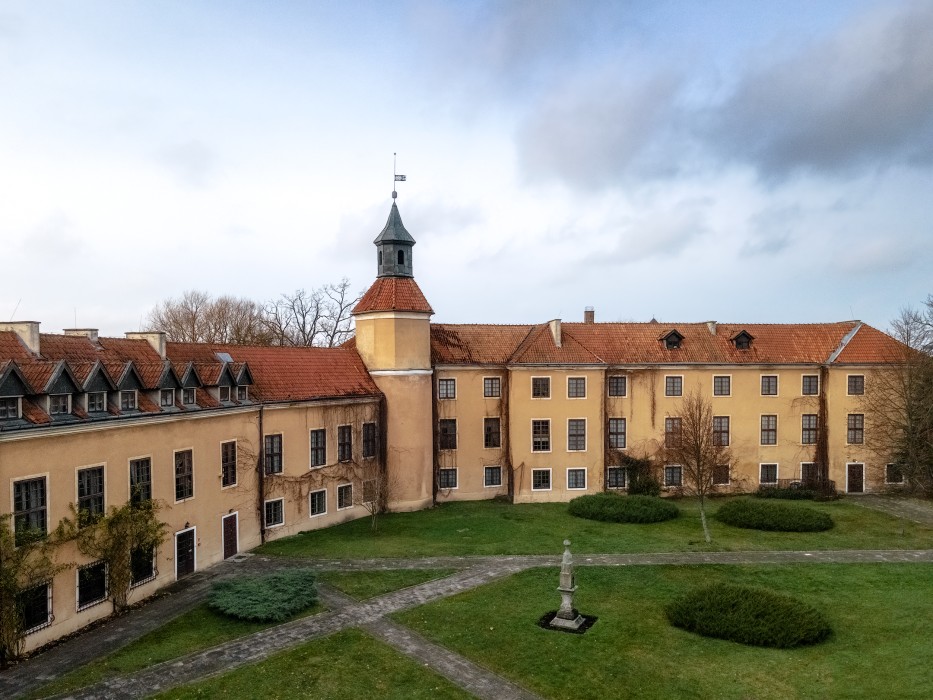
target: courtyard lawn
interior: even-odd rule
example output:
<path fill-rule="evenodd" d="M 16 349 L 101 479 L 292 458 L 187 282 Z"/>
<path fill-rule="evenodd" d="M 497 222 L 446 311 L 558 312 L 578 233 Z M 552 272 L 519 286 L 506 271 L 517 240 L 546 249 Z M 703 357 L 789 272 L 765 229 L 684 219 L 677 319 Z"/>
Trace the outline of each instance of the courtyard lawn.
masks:
<path fill-rule="evenodd" d="M 557 568 L 529 570 L 503 581 L 392 616 L 399 622 L 545 697 L 601 700 L 605 698 L 927 698 L 933 685 L 933 638 L 929 624 L 933 617 L 933 564 L 801 564 L 780 566 L 680 566 L 582 567 L 576 569 L 578 590 L 575 603 L 580 612 L 600 618 L 584 636 L 540 629 L 536 623 L 541 615 L 558 607 Z M 719 581 L 761 587 L 791 595 L 826 612 L 834 631 L 829 640 L 816 646 L 785 650 L 758 648 L 702 637 L 668 625 L 663 605 L 686 590 Z"/>
<path fill-rule="evenodd" d="M 156 697 L 165 699 L 212 698 L 229 698 L 265 700 L 272 698 L 279 700 L 314 698 L 327 698 L 331 700 L 357 700 L 361 698 L 383 698 L 405 700 L 467 699 L 473 696 L 457 688 L 444 678 L 356 629 L 341 632 L 276 655 L 263 662 L 245 667 L 216 678 L 173 690 Z"/>
<path fill-rule="evenodd" d="M 455 569 L 397 569 L 382 571 L 327 572 L 320 574 L 319 580 L 358 600 L 365 600 L 407 587 L 445 577 L 455 572 Z"/>
<path fill-rule="evenodd" d="M 103 679 L 134 672 L 161 662 L 186 655 L 274 626 L 270 623 L 247 622 L 228 617 L 211 609 L 205 603 L 169 621 L 163 626 L 149 633 L 110 655 L 85 665 L 38 689 L 28 696 L 32 698 L 46 697 L 63 693 L 95 683 Z M 321 612 L 324 608 L 318 604 L 289 619 L 296 619 Z"/>
<path fill-rule="evenodd" d="M 255 551 L 264 554 L 303 557 L 349 558 L 513 554 L 552 554 L 560 552 L 560 543 L 565 537 L 572 540 L 575 553 L 598 553 L 767 550 L 888 549 L 933 549 L 933 528 L 893 517 L 843 500 L 823 503 L 795 502 L 830 514 L 836 523 L 832 530 L 816 533 L 784 533 L 744 530 L 710 520 L 713 545 L 704 544 L 697 503 L 690 498 L 675 501 L 682 511 L 679 519 L 647 525 L 607 523 L 586 520 L 568 515 L 566 504 L 556 503 L 514 505 L 495 501 L 451 502 L 425 511 L 381 515 L 377 534 L 371 532 L 368 518 L 272 541 Z M 726 499 L 713 499 L 706 512 L 711 515 Z"/>

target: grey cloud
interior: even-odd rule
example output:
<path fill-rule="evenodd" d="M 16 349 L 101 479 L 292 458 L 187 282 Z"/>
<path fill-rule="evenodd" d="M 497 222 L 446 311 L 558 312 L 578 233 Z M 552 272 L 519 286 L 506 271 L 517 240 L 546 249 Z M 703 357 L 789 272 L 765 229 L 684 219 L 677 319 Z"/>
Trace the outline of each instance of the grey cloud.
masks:
<path fill-rule="evenodd" d="M 158 155 L 159 160 L 173 175 L 182 186 L 205 187 L 216 170 L 218 160 L 217 155 L 212 149 L 197 138 L 188 141 L 171 145 L 163 148 Z"/>
<path fill-rule="evenodd" d="M 769 207 L 752 218 L 749 223 L 748 237 L 739 251 L 740 257 L 750 257 L 762 255 L 773 255 L 786 249 L 792 243 L 794 227 L 803 219 L 801 209 L 797 206 Z"/>
<path fill-rule="evenodd" d="M 752 68 L 740 80 L 733 94 L 712 113 L 712 125 L 705 135 L 721 157 L 751 162 L 764 179 L 779 179 L 800 170 L 828 173 L 842 172 L 871 163 L 882 166 L 898 163 L 929 164 L 933 159 L 933 4 L 926 2 L 887 7 L 859 17 L 834 36 L 803 48 L 797 54 Z"/>

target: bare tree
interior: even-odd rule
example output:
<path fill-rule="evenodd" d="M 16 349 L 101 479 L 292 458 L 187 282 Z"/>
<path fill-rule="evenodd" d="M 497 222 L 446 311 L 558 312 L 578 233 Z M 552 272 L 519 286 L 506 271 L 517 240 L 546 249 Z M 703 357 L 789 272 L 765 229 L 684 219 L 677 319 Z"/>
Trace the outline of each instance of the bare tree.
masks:
<path fill-rule="evenodd" d="M 886 366 L 872 371 L 866 379 L 865 391 L 861 403 L 869 424 L 865 434 L 866 446 L 877 456 L 882 464 L 894 463 L 902 478 L 906 488 L 933 496 L 933 295 L 927 299 L 924 309 L 904 308 L 891 323 L 890 334 L 901 343 L 894 355 L 884 358 Z"/>
<path fill-rule="evenodd" d="M 322 290 L 314 290 L 310 293 L 301 288 L 290 295 L 284 294 L 278 299 L 267 303 L 264 308 L 264 320 L 273 338 L 273 343 L 277 345 L 304 346 L 321 345 L 322 323 L 325 312 Z"/>
<path fill-rule="evenodd" d="M 728 444 L 728 430 L 719 425 L 715 426 L 712 404 L 694 390 L 683 398 L 675 429 L 667 435 L 661 452 L 665 463 L 681 465 L 682 471 L 682 486 L 685 492 L 698 498 L 702 525 L 706 543 L 711 542 L 705 509 L 706 498 L 717 489 L 717 471 L 728 467 L 732 459 Z"/>
<path fill-rule="evenodd" d="M 324 315 L 322 325 L 323 335 L 329 348 L 343 343 L 353 335 L 351 311 L 360 299 L 361 295 L 353 295 L 350 291 L 350 281 L 344 277 L 337 285 L 330 284 L 323 288 L 323 294 L 326 299 Z"/>

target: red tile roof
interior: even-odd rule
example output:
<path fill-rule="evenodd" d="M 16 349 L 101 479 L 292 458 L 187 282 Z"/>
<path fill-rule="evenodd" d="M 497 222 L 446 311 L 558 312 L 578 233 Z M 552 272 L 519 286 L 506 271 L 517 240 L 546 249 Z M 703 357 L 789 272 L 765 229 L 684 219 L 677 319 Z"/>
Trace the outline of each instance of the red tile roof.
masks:
<path fill-rule="evenodd" d="M 416 282 L 413 278 L 389 277 L 379 277 L 359 301 L 352 313 L 357 314 L 379 311 L 402 311 L 419 312 L 433 314 L 434 312 Z"/>
<path fill-rule="evenodd" d="M 857 330 L 839 354 L 835 362 L 842 364 L 871 364 L 881 362 L 895 363 L 904 361 L 909 351 L 908 347 L 880 330 L 862 323 Z"/>
<path fill-rule="evenodd" d="M 7 360 L 14 360 L 18 362 L 25 361 L 29 361 L 35 359 L 32 353 L 26 347 L 15 332 L 11 331 L 0 331 L 0 357 Z"/>

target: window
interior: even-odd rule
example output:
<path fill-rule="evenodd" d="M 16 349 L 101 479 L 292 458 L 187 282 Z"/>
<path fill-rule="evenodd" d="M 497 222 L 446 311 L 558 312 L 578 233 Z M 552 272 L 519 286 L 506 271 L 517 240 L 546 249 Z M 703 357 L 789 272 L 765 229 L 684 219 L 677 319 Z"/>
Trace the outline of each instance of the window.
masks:
<path fill-rule="evenodd" d="M 439 419 L 439 449 L 444 450 L 453 450 L 457 448 L 457 423 L 456 419 Z"/>
<path fill-rule="evenodd" d="M 133 390 L 120 391 L 120 407 L 122 411 L 136 410 L 137 404 L 136 391 Z"/>
<path fill-rule="evenodd" d="M 734 344 L 737 350 L 748 350 L 751 345 L 752 337 L 744 331 L 743 331 L 734 337 Z"/>
<path fill-rule="evenodd" d="M 457 489 L 457 468 L 442 468 L 438 470 L 438 488 L 443 489 Z"/>
<path fill-rule="evenodd" d="M 106 392 L 95 392 L 87 394 L 87 411 L 90 413 L 98 413 L 105 412 L 107 407 L 106 400 Z"/>
<path fill-rule="evenodd" d="M 326 429 L 319 429 L 310 431 L 310 466 L 314 467 L 326 465 Z"/>
<path fill-rule="evenodd" d="M 77 600 L 78 610 L 83 609 L 106 599 L 108 594 L 107 585 L 106 564 L 102 561 L 79 568 L 78 573 L 78 591 Z"/>
<path fill-rule="evenodd" d="M 60 415 L 70 413 L 70 395 L 66 394 L 61 395 L 49 395 L 49 411 L 50 415 Z"/>
<path fill-rule="evenodd" d="M 24 590 L 19 593 L 18 600 L 19 606 L 22 612 L 22 631 L 27 634 L 50 624 L 52 620 L 51 613 L 51 584 L 43 583 Z"/>
<path fill-rule="evenodd" d="M 17 546 L 36 536 L 44 536 L 47 532 L 47 493 L 45 477 L 41 477 L 14 482 L 14 518 L 15 542 Z"/>
<path fill-rule="evenodd" d="M 484 487 L 498 487 L 502 485 L 502 471 L 500 466 L 486 466 L 484 469 Z"/>
<path fill-rule="evenodd" d="M 397 264 L 400 265 L 404 265 L 405 263 L 405 253 L 402 249 L 397 252 Z"/>
<path fill-rule="evenodd" d="M 0 400 L 0 420 L 9 420 L 19 418 L 19 397 L 2 397 Z"/>
<path fill-rule="evenodd" d="M 348 425 L 344 425 L 337 428 L 338 453 L 338 461 L 343 462 L 347 462 L 352 460 L 352 426 Z"/>
<path fill-rule="evenodd" d="M 276 527 L 284 524 L 284 498 L 280 498 L 273 500 L 265 501 L 264 506 L 265 527 Z"/>
<path fill-rule="evenodd" d="M 665 396 L 682 396 L 683 386 L 683 380 L 682 376 L 665 376 Z"/>
<path fill-rule="evenodd" d="M 665 418 L 665 447 L 670 448 L 677 448 L 681 447 L 682 441 L 682 419 L 677 416 L 672 418 Z"/>
<path fill-rule="evenodd" d="M 236 485 L 237 481 L 237 445 L 236 441 L 221 442 L 221 451 L 222 487 L 227 487 Z"/>
<path fill-rule="evenodd" d="M 761 375 L 761 395 L 765 396 L 778 395 L 778 379 L 777 375 Z"/>
<path fill-rule="evenodd" d="M 760 464 L 760 484 L 776 484 L 778 480 L 778 464 Z"/>
<path fill-rule="evenodd" d="M 712 474 L 712 481 L 713 485 L 728 485 L 730 482 L 730 469 L 729 465 L 717 465 L 713 467 Z"/>
<path fill-rule="evenodd" d="M 338 510 L 349 508 L 353 506 L 353 488 L 352 484 L 342 484 L 337 486 L 337 506 Z"/>
<path fill-rule="evenodd" d="M 608 433 L 609 445 L 610 449 L 626 449 L 626 418 L 609 418 Z"/>
<path fill-rule="evenodd" d="M 140 503 L 152 500 L 151 463 L 150 458 L 140 458 L 129 461 L 130 482 L 130 497 L 131 503 Z"/>
<path fill-rule="evenodd" d="M 484 419 L 484 448 L 497 448 L 501 447 L 501 441 L 500 418 L 496 417 L 488 417 Z"/>
<path fill-rule="evenodd" d="M 625 397 L 627 394 L 627 377 L 616 375 L 608 377 L 608 392 L 610 397 Z"/>
<path fill-rule="evenodd" d="M 230 402 L 231 398 L 231 391 L 229 386 L 219 386 L 219 400 L 222 402 Z"/>
<path fill-rule="evenodd" d="M 586 398 L 586 377 L 568 377 L 567 390 L 567 394 L 568 398 Z"/>
<path fill-rule="evenodd" d="M 885 476 L 885 483 L 890 484 L 903 484 L 905 480 L 903 472 L 900 465 L 891 463 L 886 465 Z"/>
<path fill-rule="evenodd" d="M 532 398 L 550 398 L 550 377 L 532 377 Z"/>
<path fill-rule="evenodd" d="M 865 381 L 864 375 L 849 375 L 847 383 L 847 395 L 864 395 Z"/>
<path fill-rule="evenodd" d="M 817 414 L 803 414 L 801 417 L 801 444 L 808 445 L 817 443 L 818 428 L 817 427 Z"/>
<path fill-rule="evenodd" d="M 607 486 L 608 488 L 621 489 L 627 488 L 627 483 L 628 469 L 625 467 L 608 467 L 608 481 Z"/>
<path fill-rule="evenodd" d="M 532 490 L 551 490 L 551 469 L 532 469 Z"/>
<path fill-rule="evenodd" d="M 362 446 L 362 454 L 363 458 L 371 458 L 376 456 L 377 450 L 377 435 L 375 423 L 364 423 L 362 430 L 363 435 Z"/>
<path fill-rule="evenodd" d="M 761 430 L 760 433 L 760 445 L 777 445 L 777 415 L 762 415 L 760 421 Z"/>
<path fill-rule="evenodd" d="M 438 395 L 439 399 L 456 399 L 456 380 L 451 378 L 438 380 Z"/>
<path fill-rule="evenodd" d="M 237 386 L 237 401 L 248 401 L 248 386 Z"/>
<path fill-rule="evenodd" d="M 77 490 L 78 494 L 77 503 L 79 526 L 89 525 L 97 521 L 104 514 L 104 470 L 103 466 L 77 470 Z"/>
<path fill-rule="evenodd" d="M 712 420 L 713 424 L 713 446 L 728 446 L 730 443 L 730 418 L 726 416 L 714 416 Z"/>
<path fill-rule="evenodd" d="M 174 458 L 175 466 L 175 500 L 180 501 L 193 497 L 193 457 L 191 449 L 182 451 L 175 452 Z"/>
<path fill-rule="evenodd" d="M 567 446 L 567 451 L 586 451 L 586 419 L 568 419 Z"/>
<path fill-rule="evenodd" d="M 501 394 L 501 379 L 498 377 L 487 377 L 482 381 L 484 382 L 483 389 L 485 398 L 498 398 Z"/>
<path fill-rule="evenodd" d="M 806 463 L 801 463 L 801 480 L 806 483 L 811 483 L 818 480 L 818 475 L 815 464 L 811 462 Z"/>
<path fill-rule="evenodd" d="M 170 407 L 174 405 L 174 389 L 162 389 L 160 392 L 160 407 Z"/>
<path fill-rule="evenodd" d="M 802 375 L 802 395 L 819 395 L 819 375 Z"/>
<path fill-rule="evenodd" d="M 278 474 L 283 472 L 283 438 L 281 434 L 273 434 L 264 436 L 264 446 L 265 474 Z"/>
<path fill-rule="evenodd" d="M 683 340 L 683 336 L 676 331 L 672 331 L 664 337 L 665 347 L 667 350 L 678 349 L 681 347 L 681 341 Z"/>
<path fill-rule="evenodd" d="M 727 396 L 731 395 L 731 376 L 713 376 L 713 392 L 714 396 Z"/>
<path fill-rule="evenodd" d="M 550 445 L 550 419 L 543 419 L 541 420 L 532 420 L 532 452 L 549 452 L 551 448 Z"/>
<path fill-rule="evenodd" d="M 182 403 L 187 406 L 194 405 L 196 404 L 196 389 L 192 388 L 183 389 L 182 396 Z"/>
<path fill-rule="evenodd" d="M 678 487 L 682 486 L 682 467 L 678 465 L 671 465 L 664 468 L 665 483 L 664 485 L 668 487 Z"/>
<path fill-rule="evenodd" d="M 567 486 L 568 490 L 582 490 L 586 489 L 586 468 L 567 468 Z"/>
<path fill-rule="evenodd" d="M 154 578 L 156 574 L 154 563 L 154 556 L 155 552 L 154 548 L 134 548 L 131 552 L 131 586 L 138 585 Z"/>
<path fill-rule="evenodd" d="M 863 444 L 864 440 L 864 414 L 849 414 L 847 421 L 847 444 Z"/>

